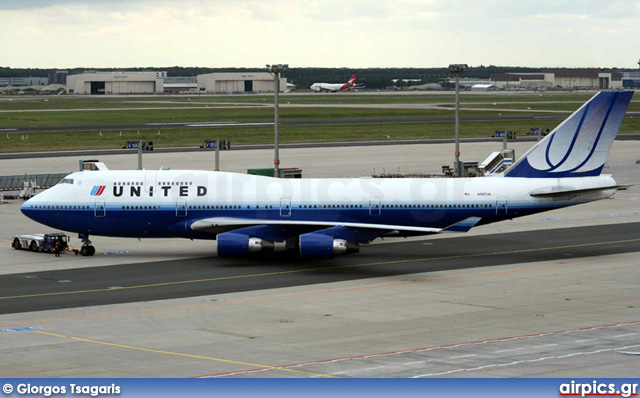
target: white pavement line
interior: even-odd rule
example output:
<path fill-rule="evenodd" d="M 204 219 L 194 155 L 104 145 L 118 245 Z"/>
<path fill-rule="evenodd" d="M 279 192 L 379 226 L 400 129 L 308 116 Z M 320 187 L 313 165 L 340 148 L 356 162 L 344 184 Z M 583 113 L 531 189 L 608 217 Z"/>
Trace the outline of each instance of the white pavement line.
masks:
<path fill-rule="evenodd" d="M 583 355 L 585 353 L 579 352 L 577 353 L 572 353 L 560 356 L 555 357 L 557 358 L 566 358 L 579 355 Z"/>
<path fill-rule="evenodd" d="M 534 346 L 534 348 L 539 348 L 552 346 L 556 346 L 559 344 L 546 344 L 544 345 Z"/>
<path fill-rule="evenodd" d="M 269 369 L 263 369 L 259 370 L 252 370 L 248 371 L 244 370 L 245 371 L 240 371 L 222 374 L 221 375 L 207 376 L 207 378 L 217 378 L 235 375 L 238 374 L 254 373 L 263 371 L 267 370 L 271 370 Z"/>
<path fill-rule="evenodd" d="M 411 378 L 419 378 L 423 377 L 436 376 L 454 373 L 463 371 L 466 369 L 455 369 L 457 370 L 453 370 L 445 372 L 440 373 L 426 374 L 414 376 Z"/>
<path fill-rule="evenodd" d="M 509 366 L 525 362 L 525 360 L 520 360 L 522 361 L 516 361 L 508 363 L 501 364 L 495 365 L 498 367 Z"/>
<path fill-rule="evenodd" d="M 602 349 L 600 350 L 599 350 L 587 352 L 583 353 L 586 355 L 599 353 L 602 352 L 611 351 L 614 349 Z"/>
<path fill-rule="evenodd" d="M 554 359 L 557 357 L 555 356 L 548 356 L 550 357 L 545 357 L 539 359 L 541 360 Z"/>
<path fill-rule="evenodd" d="M 547 359 L 553 358 L 555 357 L 546 357 L 544 358 L 540 358 L 528 360 L 525 362 L 534 362 L 543 361 Z"/>
<path fill-rule="evenodd" d="M 463 358 L 477 356 L 477 354 L 470 354 L 466 355 L 454 356 L 449 357 L 449 359 L 452 359 Z"/>
<path fill-rule="evenodd" d="M 287 368 L 292 368 L 304 366 L 308 366 L 325 364 L 350 360 L 359 359 L 361 358 L 342 358 L 338 359 L 328 360 L 316 363 L 304 363 L 295 365 L 287 366 Z"/>
<path fill-rule="evenodd" d="M 640 347 L 640 344 L 634 345 L 610 349 L 603 349 L 594 351 L 586 352 L 580 352 L 568 354 L 560 356 L 552 356 L 533 359 L 516 361 L 507 363 L 499 364 L 493 364 L 487 365 L 471 368 L 463 369 L 459 369 L 447 372 L 440 373 L 426 374 L 411 377 L 416 378 L 432 376 L 437 376 L 451 373 L 460 372 L 465 371 L 463 372 L 474 371 L 479 370 L 491 367 L 503 367 L 516 365 L 522 363 L 527 363 L 538 362 L 547 360 L 552 359 L 557 359 L 580 355 L 587 355 L 599 353 L 609 351 L 615 351 L 627 349 L 636 347 Z"/>
<path fill-rule="evenodd" d="M 373 367 L 369 368 L 359 369 L 362 371 L 366 371 L 373 370 L 377 369 L 384 368 L 384 366 L 376 366 L 378 367 Z"/>
<path fill-rule="evenodd" d="M 613 348 L 612 350 L 618 350 L 627 349 L 631 348 L 640 347 L 640 345 L 631 345 L 633 346 L 629 346 L 617 348 Z"/>
<path fill-rule="evenodd" d="M 350 370 L 348 371 L 334 372 L 328 374 L 334 375 L 345 374 L 350 372 Z"/>
<path fill-rule="evenodd" d="M 591 339 L 577 340 L 573 342 L 578 343 L 579 343 L 591 341 L 598 340 L 595 338 Z"/>
<path fill-rule="evenodd" d="M 413 362 L 404 363 L 401 365 L 411 365 L 416 364 L 430 362 L 428 361 L 415 361 Z"/>
<path fill-rule="evenodd" d="M 310 366 L 325 363 L 356 360 L 374 357 L 384 357 L 408 353 L 421 353 L 434 350 L 451 349 L 461 347 L 467 347 L 485 344 L 497 344 L 512 340 L 519 340 L 536 338 L 559 335 L 563 334 L 587 332 L 600 329 L 613 328 L 628 326 L 640 327 L 640 323 L 623 323 L 615 325 L 605 325 L 565 331 L 559 332 L 548 332 L 525 336 L 512 337 L 503 339 L 483 341 L 470 343 L 459 343 L 444 347 L 433 347 L 418 349 L 411 349 L 388 353 L 371 354 L 359 357 L 352 357 L 342 358 L 326 361 L 305 363 L 286 367 Z M 521 350 L 525 348 L 519 348 L 495 351 L 494 353 L 498 353 Z M 580 340 L 574 342 L 597 340 L 597 338 L 592 339 Z"/>
<path fill-rule="evenodd" d="M 466 371 L 473 371 L 482 369 L 491 367 L 495 367 L 498 365 L 492 364 L 490 365 L 481 366 L 479 367 L 466 369 Z"/>
<path fill-rule="evenodd" d="M 628 333 L 630 334 L 625 334 L 612 336 L 612 338 L 618 338 L 632 336 L 637 334 L 635 333 Z"/>
<path fill-rule="evenodd" d="M 514 349 L 508 349 L 496 351 L 493 353 L 500 353 L 514 351 L 521 350 L 525 348 L 516 348 Z"/>

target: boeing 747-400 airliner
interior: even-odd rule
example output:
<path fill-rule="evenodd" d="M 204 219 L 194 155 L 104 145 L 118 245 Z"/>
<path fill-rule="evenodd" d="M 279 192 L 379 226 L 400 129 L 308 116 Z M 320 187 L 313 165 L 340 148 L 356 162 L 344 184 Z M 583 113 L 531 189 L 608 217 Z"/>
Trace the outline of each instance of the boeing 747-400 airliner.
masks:
<path fill-rule="evenodd" d="M 357 75 L 355 74 L 345 83 L 315 83 L 310 86 L 310 89 L 316 92 L 330 92 L 347 91 L 351 89 L 360 88 L 365 88 L 361 85 L 356 85 L 355 82 Z"/>
<path fill-rule="evenodd" d="M 602 91 L 597 94 L 534 146 L 502 174 L 471 178 L 432 178 L 380 179 L 366 178 L 286 179 L 222 172 L 189 170 L 87 171 L 70 174 L 53 187 L 28 200 L 20 209 L 29 218 L 53 228 L 78 233 L 84 242 L 82 253 L 87 256 L 96 253 L 89 240 L 90 235 L 139 238 L 162 238 L 173 237 L 217 240 L 218 255 L 232 257 L 271 251 L 298 250 L 301 258 L 326 258 L 358 251 L 360 246 L 380 237 L 427 235 L 450 231 L 465 232 L 476 226 L 611 197 L 619 187 L 611 176 L 601 174 L 608 154 L 632 97 L 633 91 Z"/>

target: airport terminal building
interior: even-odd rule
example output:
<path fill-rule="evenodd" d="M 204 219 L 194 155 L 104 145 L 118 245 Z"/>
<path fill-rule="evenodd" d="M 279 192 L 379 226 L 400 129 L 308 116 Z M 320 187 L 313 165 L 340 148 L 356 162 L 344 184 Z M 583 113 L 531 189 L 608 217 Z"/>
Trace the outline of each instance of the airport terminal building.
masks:
<path fill-rule="evenodd" d="M 107 94 L 156 94 L 164 92 L 163 83 L 163 76 L 157 72 L 91 72 L 67 76 L 67 90 L 69 94 L 90 94 L 94 95 Z"/>
<path fill-rule="evenodd" d="M 247 72 L 245 73 L 210 73 L 197 76 L 197 83 L 198 91 L 204 93 L 226 93 L 230 94 L 235 93 L 273 93 L 275 90 L 274 78 L 269 72 Z M 286 78 L 280 78 L 280 92 L 287 90 L 287 85 Z"/>
<path fill-rule="evenodd" d="M 616 72 L 607 72 L 597 69 L 566 69 L 543 69 L 537 73 L 506 73 L 492 74 L 490 77 L 490 84 L 497 86 L 503 89 L 514 89 L 521 88 L 528 89 L 551 88 L 586 89 L 616 89 L 622 87 L 622 73 Z"/>

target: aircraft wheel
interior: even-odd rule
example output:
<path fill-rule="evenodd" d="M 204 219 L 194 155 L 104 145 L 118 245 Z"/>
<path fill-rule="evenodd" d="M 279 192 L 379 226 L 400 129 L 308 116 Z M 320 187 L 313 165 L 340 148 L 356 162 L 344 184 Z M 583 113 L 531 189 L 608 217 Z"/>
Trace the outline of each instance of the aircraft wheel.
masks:
<path fill-rule="evenodd" d="M 19 239 L 15 238 L 17 239 L 14 239 L 13 244 L 14 249 L 18 250 L 21 249 L 21 244 L 19 240 Z"/>
<path fill-rule="evenodd" d="M 30 245 L 30 250 L 34 252 L 37 252 L 38 250 L 38 246 L 36 242 L 35 241 L 31 241 L 33 242 Z"/>
<path fill-rule="evenodd" d="M 93 256 L 95 254 L 96 250 L 94 246 L 88 246 L 89 252 L 88 256 Z"/>
<path fill-rule="evenodd" d="M 89 256 L 89 247 L 91 246 L 82 246 L 80 250 L 80 254 L 83 256 Z"/>

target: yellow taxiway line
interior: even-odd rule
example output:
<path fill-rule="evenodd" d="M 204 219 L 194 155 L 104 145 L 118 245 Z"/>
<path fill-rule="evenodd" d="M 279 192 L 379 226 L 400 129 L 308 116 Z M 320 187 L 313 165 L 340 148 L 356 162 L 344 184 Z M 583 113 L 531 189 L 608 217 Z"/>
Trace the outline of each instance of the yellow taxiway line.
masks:
<path fill-rule="evenodd" d="M 275 366 L 262 365 L 253 363 L 225 359 L 213 357 L 189 354 L 167 351 L 147 348 L 127 345 L 107 342 L 71 336 L 48 332 L 37 330 L 33 330 L 34 333 L 78 341 L 95 344 L 121 348 L 140 351 L 167 355 L 212 361 L 247 366 L 256 367 L 262 369 L 287 371 L 288 372 L 299 373 L 312 376 L 318 376 L 332 378 L 338 378 L 338 376 L 286 368 L 282 368 Z"/>

